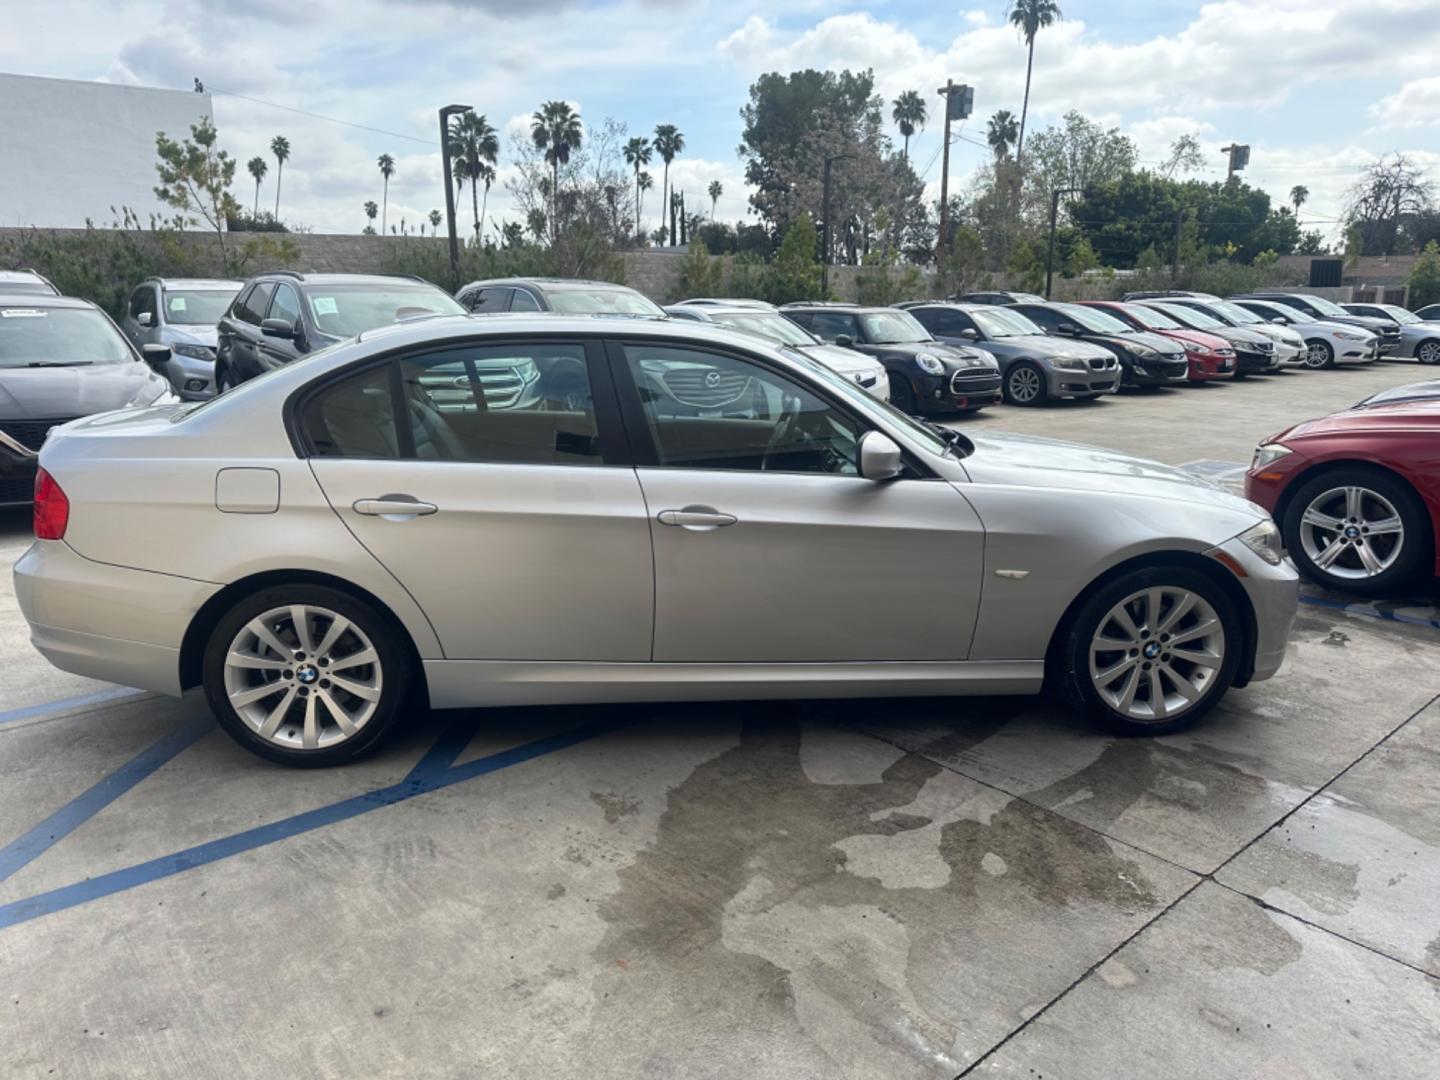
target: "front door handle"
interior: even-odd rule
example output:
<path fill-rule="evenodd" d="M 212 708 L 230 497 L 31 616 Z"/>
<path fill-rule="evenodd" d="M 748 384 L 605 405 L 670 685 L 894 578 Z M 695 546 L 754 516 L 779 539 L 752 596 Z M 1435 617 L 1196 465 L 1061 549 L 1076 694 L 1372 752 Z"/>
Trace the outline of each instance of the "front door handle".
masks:
<path fill-rule="evenodd" d="M 665 525 L 682 527 L 696 531 L 709 531 L 719 527 L 733 525 L 738 520 L 735 516 L 719 512 L 712 507 L 694 505 L 678 510 L 665 510 L 658 513 L 658 520 Z"/>
<path fill-rule="evenodd" d="M 391 520 L 408 520 L 416 517 L 435 514 L 439 508 L 434 504 L 420 501 L 405 495 L 388 495 L 377 498 L 357 500 L 353 505 L 354 511 L 363 515 L 384 517 Z"/>

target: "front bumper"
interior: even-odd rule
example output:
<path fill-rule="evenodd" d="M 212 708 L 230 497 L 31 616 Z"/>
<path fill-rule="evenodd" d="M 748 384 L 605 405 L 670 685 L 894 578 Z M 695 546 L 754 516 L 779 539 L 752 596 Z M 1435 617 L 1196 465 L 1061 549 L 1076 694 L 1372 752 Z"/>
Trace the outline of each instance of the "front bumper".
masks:
<path fill-rule="evenodd" d="M 1047 378 L 1049 395 L 1057 397 L 1085 397 L 1118 391 L 1122 375 L 1122 371 L 1118 361 L 1110 361 L 1108 367 L 1095 368 L 1090 365 L 1082 369 L 1065 369 L 1056 367 L 1049 363 L 1044 365 Z"/>
<path fill-rule="evenodd" d="M 1277 341 L 1275 345 L 1275 354 L 1279 367 L 1303 367 L 1307 350 L 1304 345 Z"/>
<path fill-rule="evenodd" d="M 1272 372 L 1279 369 L 1281 365 L 1278 351 L 1266 352 L 1257 352 L 1237 349 L 1237 372 L 1244 374 L 1260 374 Z"/>
<path fill-rule="evenodd" d="M 1133 361 L 1124 368 L 1123 385 L 1148 387 L 1183 384 L 1189 380 L 1190 366 L 1188 360 L 1183 358 L 1176 360 L 1149 359 L 1142 361 Z"/>
<path fill-rule="evenodd" d="M 1343 341 L 1337 338 L 1334 342 L 1334 356 L 1337 364 L 1369 364 L 1377 360 L 1382 354 L 1379 339 L 1373 340 L 1368 343 Z"/>
<path fill-rule="evenodd" d="M 919 412 L 923 414 L 965 412 L 1001 403 L 1001 378 L 997 368 L 949 369 L 942 375 L 901 376 L 891 372 L 890 379 L 909 377 Z"/>
<path fill-rule="evenodd" d="M 1237 365 L 1236 356 L 1220 356 L 1213 353 L 1187 353 L 1189 368 L 1189 382 L 1201 382 L 1233 378 Z"/>
<path fill-rule="evenodd" d="M 200 401 L 215 396 L 215 362 L 213 358 L 203 359 L 172 353 L 165 365 L 164 373 L 176 395 L 187 401 Z"/>
<path fill-rule="evenodd" d="M 1211 558 L 1222 552 L 1227 557 L 1220 561 L 1234 576 L 1247 595 L 1254 615 L 1254 639 L 1251 643 L 1253 654 L 1247 680 L 1247 664 L 1241 664 L 1241 679 L 1245 681 L 1262 681 L 1276 674 L 1284 660 L 1292 627 L 1298 611 L 1299 597 L 1299 574 L 1288 557 L 1277 566 L 1270 565 L 1237 539 L 1231 539 L 1210 550 Z M 1244 574 L 1236 573 L 1231 563 L 1237 565 Z"/>

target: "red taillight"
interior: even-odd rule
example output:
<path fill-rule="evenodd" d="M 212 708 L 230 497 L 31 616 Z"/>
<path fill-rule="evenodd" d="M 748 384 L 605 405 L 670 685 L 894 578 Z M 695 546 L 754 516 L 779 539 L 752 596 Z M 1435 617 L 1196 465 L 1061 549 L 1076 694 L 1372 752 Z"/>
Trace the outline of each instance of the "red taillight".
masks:
<path fill-rule="evenodd" d="M 34 534 L 38 540 L 62 540 L 68 524 L 69 508 L 68 498 L 52 476 L 42 468 L 37 471 L 34 493 Z"/>

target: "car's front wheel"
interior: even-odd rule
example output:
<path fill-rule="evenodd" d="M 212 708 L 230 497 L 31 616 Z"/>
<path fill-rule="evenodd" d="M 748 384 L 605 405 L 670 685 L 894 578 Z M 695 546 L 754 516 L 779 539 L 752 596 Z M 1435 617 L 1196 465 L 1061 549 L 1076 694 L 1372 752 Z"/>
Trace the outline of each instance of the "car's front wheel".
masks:
<path fill-rule="evenodd" d="M 1003 395 L 1006 401 L 1012 404 L 1022 406 L 1032 406 L 1044 403 L 1047 396 L 1046 378 L 1042 370 L 1036 365 L 1027 361 L 1020 361 L 1013 365 L 1005 376 Z"/>
<path fill-rule="evenodd" d="M 1307 342 L 1307 350 L 1304 356 L 1304 365 L 1312 369 L 1321 369 L 1333 366 L 1334 360 L 1334 351 L 1328 343 L 1318 339 Z"/>
<path fill-rule="evenodd" d="M 907 377 L 891 372 L 890 377 L 890 392 L 889 401 L 891 405 L 908 415 L 915 415 L 917 411 L 916 398 L 912 384 Z"/>
<path fill-rule="evenodd" d="M 1423 364 L 1440 364 L 1440 339 L 1427 339 L 1418 346 L 1415 353 L 1417 360 Z"/>
<path fill-rule="evenodd" d="M 1096 591 L 1072 618 L 1062 641 L 1062 690 L 1077 709 L 1118 734 L 1162 735 L 1186 727 L 1214 707 L 1234 681 L 1244 646 L 1244 632 L 1235 605 L 1220 585 L 1200 572 L 1181 567 L 1151 567 L 1123 575 Z"/>
<path fill-rule="evenodd" d="M 302 767 L 330 766 L 354 760 L 374 749 L 401 716 L 411 680 L 411 660 L 397 633 L 371 606 L 343 592 L 323 586 L 298 584 L 266 588 L 238 602 L 221 618 L 210 635 L 203 662 L 204 689 L 211 708 L 226 731 L 247 750 L 272 761 Z"/>

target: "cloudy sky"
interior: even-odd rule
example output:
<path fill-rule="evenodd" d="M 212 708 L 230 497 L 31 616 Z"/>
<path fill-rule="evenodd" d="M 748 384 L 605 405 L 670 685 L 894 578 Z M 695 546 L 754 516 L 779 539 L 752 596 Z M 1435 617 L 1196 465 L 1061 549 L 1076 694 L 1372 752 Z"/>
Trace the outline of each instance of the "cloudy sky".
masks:
<path fill-rule="evenodd" d="M 912 86 L 930 98 L 947 77 L 975 86 L 976 113 L 960 134 L 983 143 L 984 119 L 1000 107 L 1020 112 L 1025 49 L 1004 20 L 1005 0 L 953 5 L 924 0 L 835 4 L 826 0 L 303 0 L 7 0 L 0 32 L 0 71 L 189 89 L 197 75 L 212 91 L 222 142 L 242 163 L 237 195 L 250 191 L 242 165 L 281 133 L 292 143 L 281 215 L 323 232 L 359 231 L 364 200 L 381 198 L 376 156 L 388 151 L 398 163 L 390 194 L 390 220 L 415 220 L 443 202 L 435 109 L 446 102 L 470 103 L 501 129 L 520 130 L 541 100 L 564 97 L 591 123 L 611 116 L 643 134 L 662 122 L 676 123 L 686 135 L 687 150 L 671 169 L 677 188 L 698 197 L 714 178 L 725 185 L 718 216 L 734 220 L 747 212 L 737 147 L 747 86 L 760 72 L 808 67 L 872 69 L 887 101 Z M 1065 20 L 1038 38 L 1030 127 L 1034 131 L 1074 108 L 1126 130 L 1137 142 L 1143 162 L 1157 162 L 1178 133 L 1198 132 L 1209 153 L 1209 177 L 1224 177 L 1222 145 L 1237 139 L 1254 147 L 1249 178 L 1280 198 L 1299 182 L 1313 192 L 1302 216 L 1328 230 L 1360 165 L 1377 153 L 1405 149 L 1440 173 L 1440 0 L 1226 0 L 1222 2 L 1062 0 Z M 912 159 L 937 192 L 939 139 L 934 124 L 912 141 Z M 963 140 L 952 151 L 952 182 L 961 183 L 989 151 Z M 506 213 L 503 189 L 491 205 Z"/>

